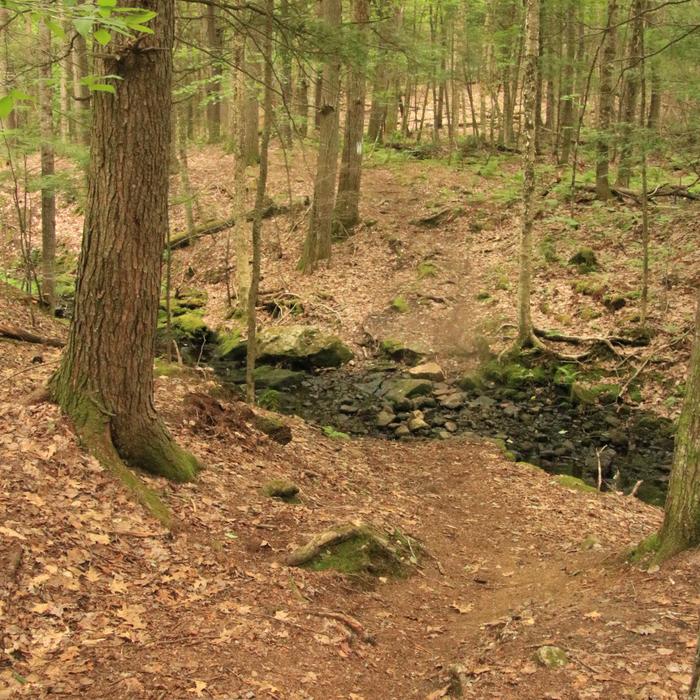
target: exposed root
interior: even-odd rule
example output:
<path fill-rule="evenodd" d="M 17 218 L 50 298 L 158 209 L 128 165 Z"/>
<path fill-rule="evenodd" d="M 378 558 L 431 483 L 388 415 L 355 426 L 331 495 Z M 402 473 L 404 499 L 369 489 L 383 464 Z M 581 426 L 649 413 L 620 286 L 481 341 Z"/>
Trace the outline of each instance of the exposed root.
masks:
<path fill-rule="evenodd" d="M 356 619 L 346 614 L 337 612 L 325 611 L 316 611 L 308 609 L 306 611 L 308 614 L 334 620 L 343 624 L 362 641 L 368 644 L 376 645 L 376 638 L 367 632 L 362 624 Z"/>

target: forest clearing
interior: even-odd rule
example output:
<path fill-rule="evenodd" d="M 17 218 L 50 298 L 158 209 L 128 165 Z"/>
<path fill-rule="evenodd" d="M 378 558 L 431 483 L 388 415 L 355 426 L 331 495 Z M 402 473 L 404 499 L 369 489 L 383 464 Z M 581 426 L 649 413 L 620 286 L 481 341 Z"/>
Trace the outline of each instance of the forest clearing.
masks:
<path fill-rule="evenodd" d="M 200 0 L 36 4 L 23 0 L 0 7 L 0 223 L 0 698 L 399 700 L 411 698 L 700 700 L 700 515 L 700 7 L 684 0 L 499 0 L 493 3 L 266 0 L 238 5 Z"/>

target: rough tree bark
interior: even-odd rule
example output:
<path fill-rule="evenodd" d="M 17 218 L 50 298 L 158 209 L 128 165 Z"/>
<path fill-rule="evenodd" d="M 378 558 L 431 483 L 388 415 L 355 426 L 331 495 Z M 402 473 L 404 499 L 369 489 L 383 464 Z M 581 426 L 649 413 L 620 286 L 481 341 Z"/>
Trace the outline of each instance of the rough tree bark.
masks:
<path fill-rule="evenodd" d="M 328 53 L 324 67 L 322 82 L 321 106 L 318 112 L 321 120 L 319 130 L 319 147 L 312 208 L 309 226 L 299 267 L 304 273 L 311 273 L 315 268 L 319 260 L 331 258 L 331 233 L 334 204 L 338 156 L 338 139 L 339 123 L 338 114 L 339 72 L 340 66 L 337 52 Z M 329 36 L 337 32 L 341 22 L 341 0 L 322 0 L 322 21 L 327 25 Z"/>
<path fill-rule="evenodd" d="M 561 115 L 559 124 L 561 136 L 561 149 L 559 159 L 559 164 L 564 165 L 568 164 L 574 132 L 574 74 L 576 58 L 576 12 L 577 4 L 576 0 L 568 0 L 566 8 L 566 59 L 563 71 L 561 93 L 561 99 L 563 103 L 561 107 Z"/>
<path fill-rule="evenodd" d="M 539 0 L 528 0 L 526 8 L 526 50 L 524 64 L 523 103 L 524 118 L 523 185 L 523 214 L 520 241 L 519 265 L 518 318 L 518 334 L 517 343 L 519 347 L 526 347 L 533 344 L 534 336 L 530 305 L 532 268 L 532 233 L 535 210 L 535 115 L 536 111 L 535 98 L 537 90 L 537 67 L 539 51 Z"/>
<path fill-rule="evenodd" d="M 153 364 L 163 248 L 168 224 L 168 185 L 174 0 L 141 0 L 130 5 L 156 11 L 152 35 L 142 35 L 137 44 L 128 38 L 116 37 L 110 47 L 111 56 L 98 59 L 97 73 L 120 75 L 115 94 L 101 92 L 94 95 L 90 170 L 83 239 L 77 279 L 75 309 L 67 347 L 49 388 L 54 398 L 71 418 L 86 447 L 115 469 L 123 468 L 119 456 L 129 464 L 180 481 L 192 480 L 198 468 L 197 460 L 174 442 L 155 410 L 153 392 Z"/>
<path fill-rule="evenodd" d="M 350 71 L 347 90 L 347 108 L 344 132 L 344 139 L 334 217 L 335 235 L 343 236 L 359 222 L 359 206 L 365 109 L 366 83 L 365 75 L 366 63 L 366 52 L 364 44 L 366 29 L 369 18 L 369 0 L 355 0 L 353 20 L 361 34 L 362 49 L 360 58 Z"/>
<path fill-rule="evenodd" d="M 596 172 L 596 194 L 598 199 L 604 201 L 609 199 L 611 195 L 609 179 L 609 167 L 610 133 L 613 110 L 613 92 L 612 77 L 616 52 L 616 30 L 617 0 L 608 0 L 607 11 L 607 20 L 605 32 L 605 40 L 601 58 L 599 96 L 597 149 Z"/>
<path fill-rule="evenodd" d="M 700 291 L 698 291 L 695 324 L 695 335 L 689 367 L 685 398 L 677 429 L 673 464 L 665 508 L 665 517 L 659 536 L 658 559 L 663 560 L 684 550 L 700 545 Z M 698 697 L 698 687 L 691 697 Z"/>

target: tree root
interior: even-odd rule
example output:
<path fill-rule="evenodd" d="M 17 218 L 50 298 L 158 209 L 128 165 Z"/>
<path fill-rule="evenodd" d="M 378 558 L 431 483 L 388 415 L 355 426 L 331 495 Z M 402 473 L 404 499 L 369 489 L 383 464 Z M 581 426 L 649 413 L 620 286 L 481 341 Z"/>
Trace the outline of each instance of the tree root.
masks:
<path fill-rule="evenodd" d="M 355 635 L 362 641 L 368 644 L 376 645 L 376 638 L 367 632 L 362 624 L 358 620 L 353 617 L 343 613 L 327 611 L 317 611 L 306 609 L 305 612 L 310 615 L 334 620 L 343 624 Z"/>

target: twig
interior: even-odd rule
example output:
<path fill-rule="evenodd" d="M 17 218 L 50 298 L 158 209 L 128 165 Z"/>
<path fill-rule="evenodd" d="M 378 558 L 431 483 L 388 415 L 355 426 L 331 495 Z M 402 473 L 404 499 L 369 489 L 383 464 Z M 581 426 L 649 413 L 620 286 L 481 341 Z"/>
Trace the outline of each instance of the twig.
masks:
<path fill-rule="evenodd" d="M 305 612 L 311 615 L 331 619 L 342 623 L 364 642 L 372 645 L 376 645 L 376 639 L 366 631 L 363 625 L 356 619 L 343 613 L 327 611 L 316 611 L 307 609 Z"/>

